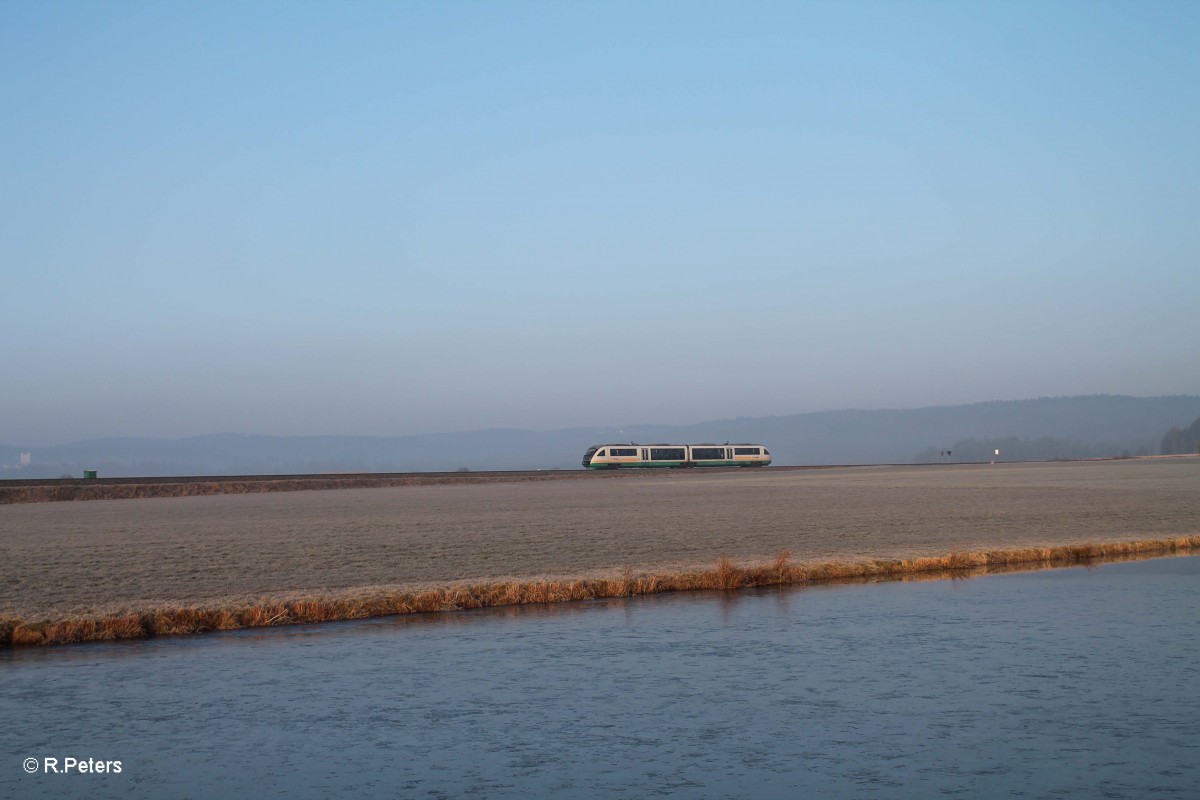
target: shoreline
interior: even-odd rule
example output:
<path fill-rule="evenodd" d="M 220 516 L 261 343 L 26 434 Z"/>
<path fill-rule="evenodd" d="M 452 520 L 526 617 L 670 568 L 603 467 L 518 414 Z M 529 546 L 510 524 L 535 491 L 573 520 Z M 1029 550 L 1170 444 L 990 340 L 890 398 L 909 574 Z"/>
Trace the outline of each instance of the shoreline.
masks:
<path fill-rule="evenodd" d="M 186 606 L 130 610 L 123 613 L 100 616 L 85 615 L 37 621 L 16 618 L 0 619 L 0 647 L 43 646 L 134 639 L 289 625 L 344 621 L 406 614 L 453 611 L 519 605 L 566 602 L 688 591 L 733 590 L 770 586 L 802 586 L 882 580 L 966 578 L 1001 570 L 1057 568 L 1152 557 L 1200 554 L 1200 534 L 1160 539 L 949 553 L 945 555 L 904 559 L 814 563 L 792 562 L 790 552 L 780 552 L 772 561 L 740 562 L 723 555 L 711 569 L 652 572 L 628 570 L 618 578 L 565 577 L 545 580 L 518 580 L 441 586 L 417 591 L 354 594 L 353 588 L 337 595 L 319 594 L 282 602 L 269 600 L 234 606 Z"/>

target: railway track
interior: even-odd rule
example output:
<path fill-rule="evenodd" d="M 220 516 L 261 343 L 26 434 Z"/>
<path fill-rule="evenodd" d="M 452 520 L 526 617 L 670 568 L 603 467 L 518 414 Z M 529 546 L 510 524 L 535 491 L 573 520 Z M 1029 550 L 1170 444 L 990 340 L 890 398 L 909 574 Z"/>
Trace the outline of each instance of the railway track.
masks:
<path fill-rule="evenodd" d="M 223 475 L 18 479 L 0 479 L 0 505 L 57 501 L 192 496 L 358 488 L 374 488 L 423 485 L 501 483 L 534 481 L 654 478 L 678 478 L 692 475 L 722 473 L 758 474 L 803 471 L 896 466 L 934 468 L 963 465 L 966 461 L 955 464 L 840 464 L 756 467 L 712 467 L 689 469 L 631 469 L 601 470 L 571 469 L 489 471 Z"/>
<path fill-rule="evenodd" d="M 0 489 L 8 488 L 185 484 L 234 482 L 339 481 L 372 482 L 409 481 L 413 480 L 451 483 L 492 482 L 508 480 L 542 480 L 616 477 L 629 475 L 704 474 L 755 471 L 782 472 L 882 466 L 948 466 L 944 464 L 825 464 L 758 467 L 710 467 L 690 469 L 629 469 L 603 470 L 569 469 L 430 472 L 358 473 L 325 473 L 169 476 L 66 478 L 0 479 Z"/>

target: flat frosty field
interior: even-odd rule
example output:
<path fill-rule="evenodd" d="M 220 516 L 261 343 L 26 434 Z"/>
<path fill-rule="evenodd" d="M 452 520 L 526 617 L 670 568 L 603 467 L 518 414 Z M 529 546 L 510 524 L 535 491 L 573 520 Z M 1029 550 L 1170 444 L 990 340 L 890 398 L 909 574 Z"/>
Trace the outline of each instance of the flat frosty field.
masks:
<path fill-rule="evenodd" d="M 412 588 L 470 580 L 556 576 L 577 577 L 712 564 L 720 555 L 763 561 L 787 549 L 797 561 L 909 558 L 975 550 L 1164 538 L 1200 534 L 1200 458 L 1045 464 L 843 468 L 805 471 L 671 472 L 611 479 L 381 488 L 0 506 L 0 615 L 36 619 L 164 605 L 221 604 L 270 595 L 283 598 L 363 588 Z"/>

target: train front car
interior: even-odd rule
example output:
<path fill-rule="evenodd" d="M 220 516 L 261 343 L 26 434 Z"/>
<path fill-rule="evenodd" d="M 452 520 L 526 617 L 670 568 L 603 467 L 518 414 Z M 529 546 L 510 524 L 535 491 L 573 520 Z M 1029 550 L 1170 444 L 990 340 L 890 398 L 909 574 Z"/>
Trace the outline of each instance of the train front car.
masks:
<path fill-rule="evenodd" d="M 628 444 L 603 444 L 590 447 L 583 456 L 583 467 L 591 469 L 722 467 L 758 467 L 770 465 L 772 458 L 766 447 L 757 444 L 741 443 L 681 445 L 667 444 L 640 445 L 632 443 Z"/>
<path fill-rule="evenodd" d="M 614 469 L 624 467 L 648 466 L 640 462 L 643 449 L 632 445 L 621 445 L 603 444 L 590 447 L 586 452 L 583 459 L 583 467 L 591 469 Z"/>
<path fill-rule="evenodd" d="M 595 455 L 600 448 L 599 446 L 593 446 L 588 448 L 583 458 L 582 463 L 583 467 L 588 468 L 594 468 L 592 461 Z"/>

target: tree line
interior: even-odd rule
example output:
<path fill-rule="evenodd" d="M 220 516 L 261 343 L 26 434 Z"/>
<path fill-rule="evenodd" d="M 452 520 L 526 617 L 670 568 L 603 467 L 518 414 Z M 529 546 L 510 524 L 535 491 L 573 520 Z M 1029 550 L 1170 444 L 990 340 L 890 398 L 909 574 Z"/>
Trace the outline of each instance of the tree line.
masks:
<path fill-rule="evenodd" d="M 1112 442 L 1089 442 L 1071 438 L 1046 436 L 1031 437 L 1003 436 L 995 437 L 963 439 L 946 448 L 930 447 L 916 454 L 912 459 L 914 463 L 1005 461 L 1065 460 L 1088 458 L 1125 457 L 1152 455 L 1148 446 L 1133 447 Z M 1200 418 L 1197 418 L 1189 427 L 1173 427 L 1162 437 L 1159 452 L 1164 455 L 1172 455 L 1200 453 Z"/>
<path fill-rule="evenodd" d="M 1187 428 L 1172 427 L 1164 436 L 1161 443 L 1160 452 L 1165 455 L 1190 454 L 1200 452 L 1200 418 L 1198 418 Z"/>
<path fill-rule="evenodd" d="M 1046 436 L 1032 437 L 1004 436 L 959 440 L 947 449 L 931 447 L 917 454 L 913 459 L 914 463 L 962 462 L 1068 460 L 1089 458 L 1128 457 L 1152 454 L 1149 446 L 1136 447 L 1110 442 L 1089 442 L 1071 438 Z"/>

